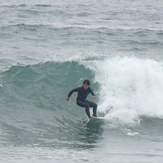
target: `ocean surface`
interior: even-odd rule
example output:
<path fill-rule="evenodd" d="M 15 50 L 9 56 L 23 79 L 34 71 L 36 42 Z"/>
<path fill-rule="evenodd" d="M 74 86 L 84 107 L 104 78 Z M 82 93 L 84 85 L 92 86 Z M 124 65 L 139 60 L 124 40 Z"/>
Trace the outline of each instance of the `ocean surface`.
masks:
<path fill-rule="evenodd" d="M 163 163 L 163 0 L 58 0 L 0 0 L 0 163 L 91 163 Z M 79 86 L 82 82 L 86 78 L 91 80 L 91 85 L 98 97 L 94 98 L 89 95 L 89 99 L 98 103 L 98 112 L 99 116 L 104 116 L 103 120 L 98 120 L 88 123 L 84 110 L 75 104 L 75 93 L 69 102 L 66 101 L 67 93 L 73 88 Z"/>

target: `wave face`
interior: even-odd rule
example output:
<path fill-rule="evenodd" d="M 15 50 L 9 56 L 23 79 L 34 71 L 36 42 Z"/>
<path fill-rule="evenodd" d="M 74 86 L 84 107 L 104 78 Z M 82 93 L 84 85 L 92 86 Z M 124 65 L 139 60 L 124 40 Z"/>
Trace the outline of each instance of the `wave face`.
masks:
<path fill-rule="evenodd" d="M 14 66 L 9 69 L 1 74 L 1 82 L 2 84 L 0 90 L 1 91 L 0 98 L 0 114 L 1 118 L 0 122 L 2 135 L 0 135 L 5 137 L 5 142 L 1 138 L 2 143 L 7 143 L 17 145 L 25 145 L 46 146 L 50 147 L 51 146 L 58 147 L 62 146 L 67 147 L 76 146 L 88 146 L 89 148 L 88 140 L 83 138 L 85 134 L 89 134 L 90 131 L 84 131 L 84 124 L 82 126 L 82 119 L 85 118 L 84 111 L 72 104 L 68 105 L 66 99 L 68 92 L 74 85 L 78 86 L 84 78 L 88 77 L 93 78 L 93 73 L 85 67 L 74 62 L 67 62 L 63 63 L 47 63 L 35 65 L 27 66 Z M 92 133 L 92 137 L 97 136 Z M 81 128 L 78 127 L 79 124 Z"/>

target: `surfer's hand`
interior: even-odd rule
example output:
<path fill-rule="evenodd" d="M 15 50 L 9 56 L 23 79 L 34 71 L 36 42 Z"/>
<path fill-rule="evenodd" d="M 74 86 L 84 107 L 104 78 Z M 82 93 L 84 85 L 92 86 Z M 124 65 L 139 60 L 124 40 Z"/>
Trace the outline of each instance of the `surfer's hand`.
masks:
<path fill-rule="evenodd" d="M 69 101 L 69 97 L 67 97 L 66 100 Z"/>

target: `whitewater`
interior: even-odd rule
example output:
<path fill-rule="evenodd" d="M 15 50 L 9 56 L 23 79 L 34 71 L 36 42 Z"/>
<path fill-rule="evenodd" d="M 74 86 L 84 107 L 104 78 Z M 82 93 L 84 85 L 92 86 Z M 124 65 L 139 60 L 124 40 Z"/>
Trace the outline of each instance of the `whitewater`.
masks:
<path fill-rule="evenodd" d="M 74 163 L 78 162 L 99 163 L 163 163 L 163 157 L 163 43 L 163 2 L 160 0 L 155 1 L 149 0 L 142 1 L 120 0 L 103 0 L 99 1 L 93 0 L 65 0 L 61 1 L 57 0 L 30 0 L 26 1 L 16 0 L 0 0 L 0 163 L 30 163 L 34 162 L 39 163 Z M 69 102 L 66 101 L 67 94 L 71 89 L 80 85 L 85 78 L 91 80 L 91 86 L 97 95 L 95 99 L 89 95 L 89 99 L 98 104 L 98 115 L 103 116 L 103 120 L 96 121 L 93 123 L 88 123 L 84 110 L 75 104 L 75 93 Z"/>

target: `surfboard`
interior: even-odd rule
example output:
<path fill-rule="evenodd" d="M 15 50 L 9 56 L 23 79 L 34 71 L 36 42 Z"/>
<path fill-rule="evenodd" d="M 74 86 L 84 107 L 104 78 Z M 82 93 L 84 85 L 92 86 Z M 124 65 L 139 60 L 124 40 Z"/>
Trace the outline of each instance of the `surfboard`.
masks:
<path fill-rule="evenodd" d="M 97 117 L 93 117 L 89 120 L 93 119 L 91 120 L 104 120 L 105 118 L 101 116 Z"/>
<path fill-rule="evenodd" d="M 90 118 L 87 122 L 87 127 L 93 128 L 97 128 L 104 124 L 104 117 L 94 117 Z"/>
<path fill-rule="evenodd" d="M 88 120 L 88 124 L 90 122 L 95 122 L 104 121 L 105 118 L 103 117 L 92 117 Z"/>

